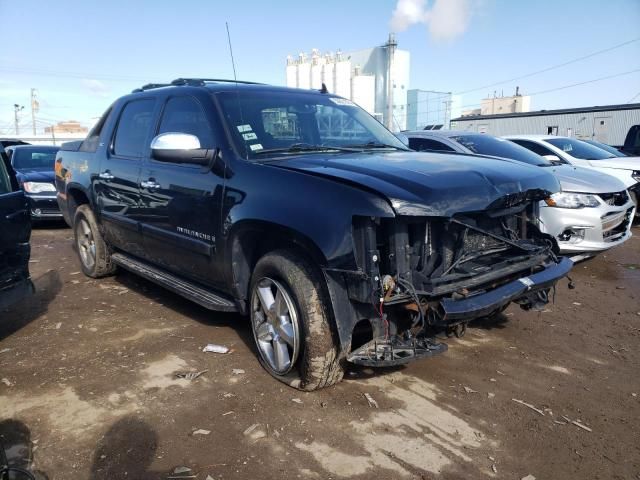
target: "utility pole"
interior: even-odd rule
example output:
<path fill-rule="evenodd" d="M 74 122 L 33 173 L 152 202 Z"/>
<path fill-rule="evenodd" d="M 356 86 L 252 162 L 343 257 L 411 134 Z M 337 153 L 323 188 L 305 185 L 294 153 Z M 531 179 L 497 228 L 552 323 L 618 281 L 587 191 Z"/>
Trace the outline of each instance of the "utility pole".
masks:
<path fill-rule="evenodd" d="M 394 59 L 394 55 L 397 44 L 394 33 L 390 33 L 388 42 L 384 45 L 387 49 L 388 62 L 387 81 L 387 111 L 386 126 L 391 132 L 393 129 L 393 92 L 393 85 L 392 72 Z"/>
<path fill-rule="evenodd" d="M 36 120 L 35 116 L 39 111 L 39 103 L 37 99 L 37 91 L 35 88 L 31 88 L 31 105 L 32 127 L 32 132 L 35 137 L 36 133 Z"/>
<path fill-rule="evenodd" d="M 19 134 L 19 120 L 18 113 L 24 109 L 24 108 L 25 107 L 18 104 L 14 104 L 14 117 L 15 135 L 18 136 Z"/>

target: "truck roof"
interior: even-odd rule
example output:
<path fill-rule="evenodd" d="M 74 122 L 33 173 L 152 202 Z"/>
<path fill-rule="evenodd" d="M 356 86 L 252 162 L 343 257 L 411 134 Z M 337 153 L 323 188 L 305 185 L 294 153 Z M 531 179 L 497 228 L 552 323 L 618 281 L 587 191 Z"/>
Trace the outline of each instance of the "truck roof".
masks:
<path fill-rule="evenodd" d="M 211 91 L 227 91 L 250 90 L 275 93 L 276 92 L 288 93 L 305 92 L 313 92 L 322 93 L 318 90 L 311 90 L 269 85 L 260 83 L 240 80 L 224 79 L 188 78 L 180 78 L 168 83 L 151 83 L 143 86 L 132 91 L 132 94 L 151 91 L 152 90 L 162 90 L 189 87 L 194 87 L 205 88 Z"/>

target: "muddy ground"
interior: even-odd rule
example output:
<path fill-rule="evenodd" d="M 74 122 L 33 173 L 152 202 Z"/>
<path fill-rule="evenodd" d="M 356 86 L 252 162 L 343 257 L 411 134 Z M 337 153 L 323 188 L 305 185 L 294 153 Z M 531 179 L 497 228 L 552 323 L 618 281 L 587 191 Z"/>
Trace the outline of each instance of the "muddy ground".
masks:
<path fill-rule="evenodd" d="M 640 479 L 640 229 L 623 247 L 574 267 L 575 290 L 568 290 L 566 280 L 559 284 L 555 302 L 542 312 L 524 312 L 513 305 L 500 317 L 474 325 L 463 339 L 450 339 L 448 353 L 403 368 L 381 371 L 352 369 L 338 386 L 314 393 L 300 393 L 273 380 L 259 367 L 247 323 L 240 316 L 211 313 L 126 272 L 96 282 L 83 276 L 71 245 L 71 230 L 51 226 L 34 230 L 31 270 L 38 293 L 0 316 L 0 434 L 12 457 L 31 456 L 30 467 L 48 479 L 171 479 L 177 467 L 188 467 L 196 479 L 343 479 L 429 479 L 492 478 L 519 479 L 531 474 L 538 479 Z M 202 353 L 202 346 L 211 342 L 231 346 L 231 354 Z M 176 372 L 208 370 L 193 381 L 175 378 Z M 370 407 L 363 394 L 369 392 L 380 408 Z"/>

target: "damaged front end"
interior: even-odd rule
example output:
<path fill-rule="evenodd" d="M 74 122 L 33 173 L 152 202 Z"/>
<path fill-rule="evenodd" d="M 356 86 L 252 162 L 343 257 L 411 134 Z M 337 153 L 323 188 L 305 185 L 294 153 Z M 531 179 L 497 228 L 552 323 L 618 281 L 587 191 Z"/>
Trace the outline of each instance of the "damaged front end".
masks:
<path fill-rule="evenodd" d="M 534 193 L 505 196 L 485 211 L 459 214 L 448 217 L 399 216 L 392 218 L 355 217 L 353 221 L 354 250 L 357 256 L 358 272 L 326 271 L 330 286 L 338 282 L 346 287 L 352 324 L 348 326 L 340 321 L 341 338 L 351 338 L 347 358 L 352 363 L 371 366 L 397 365 L 446 351 L 446 345 L 436 341 L 434 335 L 440 331 L 462 335 L 469 321 L 500 312 L 513 301 L 526 310 L 541 307 L 549 301 L 549 293 L 557 281 L 568 273 L 572 266 L 571 260 L 555 256 L 553 238 L 541 232 L 537 226 L 537 204 L 539 199 Z"/>

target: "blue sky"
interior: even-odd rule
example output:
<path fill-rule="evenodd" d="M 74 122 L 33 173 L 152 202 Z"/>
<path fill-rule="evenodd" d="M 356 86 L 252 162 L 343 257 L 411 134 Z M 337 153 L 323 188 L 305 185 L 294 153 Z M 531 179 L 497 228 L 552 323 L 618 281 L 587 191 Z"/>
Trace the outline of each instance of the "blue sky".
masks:
<path fill-rule="evenodd" d="M 27 106 L 20 122 L 27 131 L 31 122 L 28 110 L 30 87 L 39 89 L 41 123 L 74 118 L 87 123 L 101 114 L 115 98 L 147 82 L 160 82 L 183 76 L 232 77 L 224 22 L 229 21 L 239 78 L 277 84 L 285 83 L 285 56 L 317 48 L 323 51 L 350 51 L 385 43 L 397 0 L 252 1 L 132 1 L 112 0 L 107 2 L 65 1 L 0 0 L 3 42 L 0 51 L 0 134 L 12 133 L 14 102 Z M 466 22 L 457 22 L 451 15 L 432 17 L 431 22 L 414 24 L 397 34 L 399 48 L 411 51 L 411 87 L 455 92 L 471 90 L 549 67 L 640 37 L 640 0 L 535 0 L 455 0 L 465 8 Z M 463 95 L 462 105 L 472 105 L 494 90 L 510 95 L 517 85 L 526 94 L 640 69 L 640 40 L 622 47 L 542 74 Z M 625 103 L 640 92 L 640 72 L 532 97 L 532 109 L 543 109 Z M 442 28 L 454 30 L 458 34 L 442 35 Z M 428 11 L 434 0 L 423 0 Z"/>

